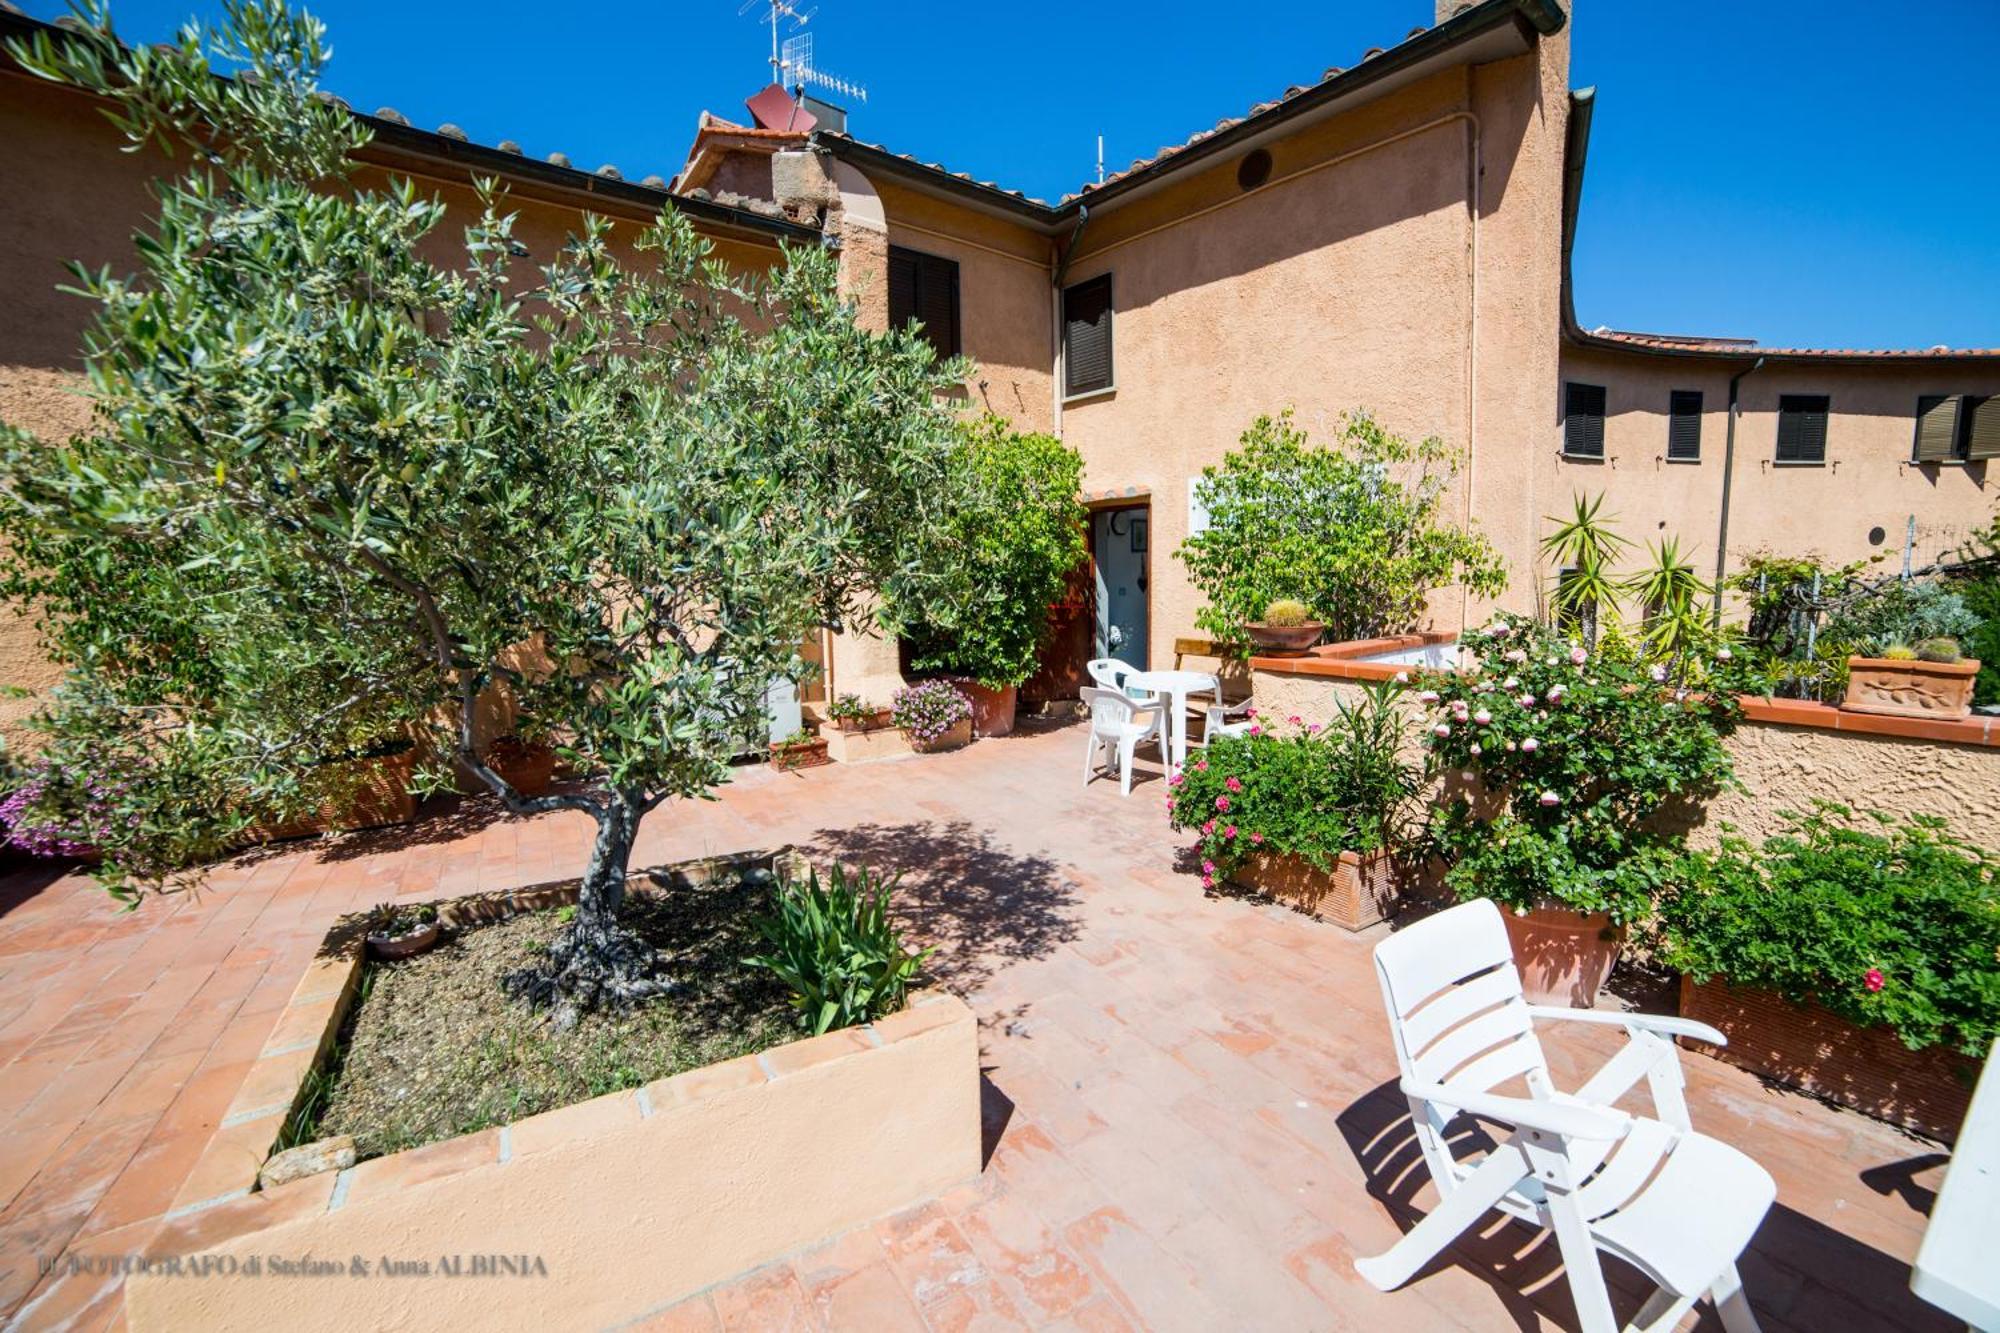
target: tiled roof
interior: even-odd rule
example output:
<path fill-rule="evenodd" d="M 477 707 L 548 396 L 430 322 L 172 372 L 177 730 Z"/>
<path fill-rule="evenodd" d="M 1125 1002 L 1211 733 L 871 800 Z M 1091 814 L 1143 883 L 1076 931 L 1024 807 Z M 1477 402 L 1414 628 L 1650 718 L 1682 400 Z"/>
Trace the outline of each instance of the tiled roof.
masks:
<path fill-rule="evenodd" d="M 925 161 L 912 155 L 898 152 L 880 144 L 858 139 L 844 133 L 829 131 L 816 131 L 813 137 L 820 140 L 841 141 L 891 157 L 929 172 L 948 177 L 969 185 L 1005 196 L 1021 204 L 1044 209 L 1051 208 L 1045 200 L 989 181 L 979 180 L 967 173 L 952 170 L 938 163 Z"/>
<path fill-rule="evenodd" d="M 2000 358 L 2000 348 L 1954 348 L 1942 345 L 1921 349 L 1778 348 L 1761 346 L 1753 340 L 1629 332 L 1600 328 L 1582 333 L 1584 341 L 1647 350 L 1692 354 L 1797 358 L 1829 358 L 1888 361 L 1933 358 Z"/>

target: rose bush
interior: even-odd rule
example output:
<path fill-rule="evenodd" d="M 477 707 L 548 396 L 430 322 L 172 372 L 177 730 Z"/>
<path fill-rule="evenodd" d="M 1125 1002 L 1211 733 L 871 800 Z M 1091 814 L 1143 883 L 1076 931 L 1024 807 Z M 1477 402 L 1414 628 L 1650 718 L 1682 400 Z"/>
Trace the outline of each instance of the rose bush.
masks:
<path fill-rule="evenodd" d="M 1460 898 L 1489 897 L 1519 911 L 1550 903 L 1584 913 L 1607 912 L 1619 923 L 1640 919 L 1677 875 L 1684 840 L 1664 826 L 1671 807 L 1703 801 L 1734 783 L 1733 768 L 1723 741 L 1741 716 L 1734 691 L 1743 681 L 1737 654 L 1724 643 L 1708 643 L 1664 661 L 1649 660 L 1640 644 L 1612 633 L 1594 652 L 1562 633 L 1523 618 L 1505 617 L 1460 637 L 1477 664 L 1464 672 L 1435 670 L 1416 673 L 1420 700 L 1427 708 L 1426 742 L 1433 773 L 1456 774 L 1469 787 L 1442 804 L 1433 822 L 1434 836 L 1448 863 L 1447 883 Z"/>

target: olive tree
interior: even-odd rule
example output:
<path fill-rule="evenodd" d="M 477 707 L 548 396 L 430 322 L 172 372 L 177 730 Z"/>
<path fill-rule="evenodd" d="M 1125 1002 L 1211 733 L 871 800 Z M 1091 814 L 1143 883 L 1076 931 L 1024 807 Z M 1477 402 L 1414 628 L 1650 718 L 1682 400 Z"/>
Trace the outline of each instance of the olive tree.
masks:
<path fill-rule="evenodd" d="M 94 5 L 76 32 L 15 51 L 32 71 L 98 92 L 127 137 L 185 153 L 185 170 L 164 183 L 135 277 L 77 270 L 76 291 L 99 308 L 86 348 L 94 424 L 67 442 L 7 432 L 0 485 L 10 584 L 33 600 L 72 677 L 44 722 L 54 745 L 128 800 L 110 840 L 108 878 L 157 877 L 241 813 L 365 731 L 401 726 L 471 771 L 516 814 L 575 810 L 597 824 L 574 918 L 521 988 L 571 1022 L 580 1010 L 652 996 L 672 984 L 651 950 L 618 922 L 639 821 L 666 801 L 709 796 L 773 680 L 803 673 L 800 646 L 817 626 L 863 629 L 878 599 L 922 603 L 927 549 L 947 544 L 960 431 L 939 393 L 963 375 L 910 335 L 865 332 L 837 296 L 832 254 L 795 248 L 770 275 L 735 276 L 671 207 L 622 252 L 606 220 L 586 217 L 560 253 L 528 256 L 492 183 L 452 245 L 443 204 L 404 181 L 369 189 L 351 175 L 366 127 L 314 89 L 325 55 L 321 25 L 277 0 L 231 0 L 223 26 L 159 47 L 125 47 Z M 492 688 L 511 693 L 522 732 L 550 741 L 584 779 L 544 795 L 523 796 L 487 764 L 475 718 Z"/>

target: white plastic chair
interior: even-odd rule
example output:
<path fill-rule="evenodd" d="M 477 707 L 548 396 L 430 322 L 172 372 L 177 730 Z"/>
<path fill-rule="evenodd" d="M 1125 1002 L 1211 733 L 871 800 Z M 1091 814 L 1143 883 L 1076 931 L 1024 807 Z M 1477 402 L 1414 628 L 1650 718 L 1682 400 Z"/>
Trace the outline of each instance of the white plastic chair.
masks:
<path fill-rule="evenodd" d="M 1091 659 L 1087 664 L 1088 674 L 1097 687 L 1118 692 L 1132 698 L 1146 698 L 1151 696 L 1145 692 L 1127 690 L 1126 679 L 1137 673 L 1138 669 L 1117 658 Z"/>
<path fill-rule="evenodd" d="M 1246 715 L 1253 704 L 1246 700 L 1235 704 L 1213 703 L 1206 708 L 1201 744 L 1205 747 L 1217 737 L 1246 735 L 1255 722 Z"/>
<path fill-rule="evenodd" d="M 1598 1255 L 1600 1249 L 1632 1263 L 1659 1286 L 1627 1329 L 1668 1331 L 1703 1293 L 1712 1299 L 1728 1333 L 1755 1333 L 1757 1327 L 1734 1264 L 1775 1199 L 1776 1185 L 1762 1166 L 1734 1148 L 1690 1129 L 1674 1035 L 1723 1044 L 1723 1034 L 1689 1019 L 1527 1005 L 1500 912 L 1490 900 L 1455 906 L 1392 935 L 1373 951 L 1415 1135 L 1441 1201 L 1387 1253 L 1355 1262 L 1361 1275 L 1384 1292 L 1399 1287 L 1492 1208 L 1555 1233 L 1583 1333 L 1612 1333 L 1616 1326 Z M 1536 1021 L 1573 1021 L 1625 1027 L 1629 1042 L 1573 1095 L 1555 1090 L 1534 1027 Z M 1456 1161 L 1444 1130 L 1462 1113 L 1486 1122 L 1499 1144 L 1479 1160 Z M 1638 1117 L 1610 1106 L 1645 1078 L 1657 1118 Z M 1527 1096 L 1496 1094 L 1493 1088 L 1524 1080 Z"/>
<path fill-rule="evenodd" d="M 1163 710 L 1158 702 L 1142 703 L 1115 689 L 1084 687 L 1078 693 L 1090 712 L 1090 730 L 1085 754 L 1084 779 L 1086 786 L 1104 765 L 1106 754 L 1115 759 L 1123 796 L 1130 795 L 1134 751 L 1141 742 L 1151 739 L 1164 750 L 1162 735 Z"/>

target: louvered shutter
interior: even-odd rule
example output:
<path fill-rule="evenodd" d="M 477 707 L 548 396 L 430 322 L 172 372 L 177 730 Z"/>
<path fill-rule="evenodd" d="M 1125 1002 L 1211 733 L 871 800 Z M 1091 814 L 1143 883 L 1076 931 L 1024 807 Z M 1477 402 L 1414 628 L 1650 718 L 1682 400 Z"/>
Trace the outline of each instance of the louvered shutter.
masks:
<path fill-rule="evenodd" d="M 1066 397 L 1102 390 L 1113 386 L 1112 305 L 1111 276 L 1106 274 L 1065 290 L 1063 337 Z"/>
<path fill-rule="evenodd" d="M 1603 386 L 1568 382 L 1565 390 L 1564 451 L 1568 456 L 1601 459 L 1604 455 L 1604 422 L 1606 407 L 1606 391 Z"/>
<path fill-rule="evenodd" d="M 1782 463 L 1824 463 L 1829 399 L 1823 395 L 1781 395 L 1775 459 Z"/>
<path fill-rule="evenodd" d="M 958 278 L 958 264 L 950 259 L 892 246 L 889 253 L 889 310 L 891 327 L 902 328 L 914 319 L 921 327 L 921 333 L 942 358 L 958 355 L 961 347 Z"/>
<path fill-rule="evenodd" d="M 1670 395 L 1670 418 L 1667 451 L 1668 459 L 1678 461 L 1697 461 L 1700 456 L 1700 444 L 1703 395 L 1701 391 L 1672 391 Z"/>
<path fill-rule="evenodd" d="M 1943 462 L 1955 460 L 1957 454 L 1958 420 L 1962 399 L 1956 396 L 1929 395 L 1918 398 L 1914 455 L 1917 462 Z"/>
<path fill-rule="evenodd" d="M 1967 433 L 1967 459 L 1984 460 L 2000 458 L 2000 396 L 1990 396 L 1976 400 L 1968 400 L 1965 409 L 1970 412 L 1970 425 Z"/>

